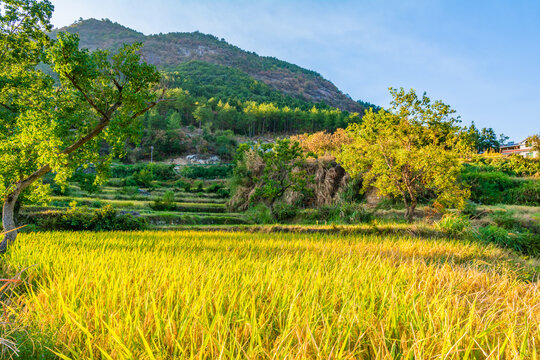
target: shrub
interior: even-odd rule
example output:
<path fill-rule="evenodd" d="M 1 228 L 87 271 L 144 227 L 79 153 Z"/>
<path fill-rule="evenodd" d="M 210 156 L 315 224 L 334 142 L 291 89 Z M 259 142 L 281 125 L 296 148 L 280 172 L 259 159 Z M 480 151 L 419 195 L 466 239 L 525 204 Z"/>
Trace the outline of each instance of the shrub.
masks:
<path fill-rule="evenodd" d="M 221 188 L 215 193 L 221 198 L 226 198 L 230 197 L 230 189 L 226 188 Z"/>
<path fill-rule="evenodd" d="M 360 204 L 350 203 L 341 203 L 333 205 L 325 205 L 318 208 L 318 220 L 327 221 L 333 221 L 349 223 L 366 223 L 372 221 L 374 217 L 372 212 L 370 212 Z"/>
<path fill-rule="evenodd" d="M 372 221 L 374 217 L 373 213 L 369 212 L 366 208 L 358 204 L 344 203 L 340 208 L 339 217 L 349 223 L 366 223 Z"/>
<path fill-rule="evenodd" d="M 193 183 L 192 190 L 195 192 L 202 192 L 203 190 L 203 185 L 204 185 L 202 181 L 198 180 Z"/>
<path fill-rule="evenodd" d="M 286 203 L 279 201 L 273 205 L 272 210 L 272 214 L 274 218 L 275 219 L 280 222 L 286 221 L 291 219 L 295 217 L 297 215 L 298 209 L 294 205 L 290 205 Z"/>
<path fill-rule="evenodd" d="M 471 200 L 483 204 L 491 205 L 492 204 L 501 203 L 504 198 L 503 192 L 507 190 L 518 186 L 518 182 L 512 179 L 506 174 L 500 171 L 494 172 L 486 172 L 467 166 L 462 174 L 462 180 L 470 186 L 471 194 Z"/>
<path fill-rule="evenodd" d="M 152 186 L 152 182 L 154 179 L 152 171 L 150 169 L 144 168 L 146 169 L 142 169 L 139 173 L 137 173 L 135 178 L 138 184 L 147 188 Z"/>
<path fill-rule="evenodd" d="M 187 183 L 184 183 L 183 188 L 185 192 L 190 192 L 191 190 L 191 184 L 189 182 L 185 182 Z"/>
<path fill-rule="evenodd" d="M 216 193 L 221 189 L 225 186 L 224 185 L 220 183 L 213 183 L 215 184 L 211 184 L 206 190 L 207 193 Z"/>
<path fill-rule="evenodd" d="M 120 193 L 126 195 L 136 195 L 138 192 L 138 187 L 136 186 L 126 186 L 120 189 Z"/>
<path fill-rule="evenodd" d="M 273 218 L 271 209 L 267 205 L 260 203 L 253 207 L 249 208 L 246 214 L 246 218 L 249 222 L 257 224 L 268 224 L 273 222 Z"/>
<path fill-rule="evenodd" d="M 465 234 L 469 230 L 471 223 L 469 219 L 466 216 L 462 215 L 449 214 L 445 214 L 442 218 L 438 223 L 437 226 L 451 236 L 459 236 Z"/>
<path fill-rule="evenodd" d="M 488 225 L 490 226 L 481 227 L 475 232 L 473 234 L 478 240 L 489 243 L 493 243 L 499 247 L 506 248 L 529 255 L 536 256 L 540 255 L 540 236 L 527 231 L 521 232 L 510 232 L 504 228 L 493 225 Z"/>
<path fill-rule="evenodd" d="M 127 165 L 116 165 L 111 167 L 111 176 L 114 178 L 126 178 L 135 175 L 139 173 L 143 170 L 149 170 L 153 174 L 153 178 L 159 180 L 171 180 L 176 178 L 177 174 L 174 169 L 175 165 L 164 164 L 154 163 L 149 164 L 143 163 L 137 163 L 139 164 Z"/>
<path fill-rule="evenodd" d="M 161 199 L 158 199 L 153 202 L 150 206 L 153 210 L 160 211 L 171 211 L 176 209 L 175 199 L 174 194 L 174 192 L 169 190 L 165 192 Z"/>
<path fill-rule="evenodd" d="M 108 205 L 101 209 L 91 210 L 85 207 L 77 207 L 73 203 L 71 208 L 63 212 L 48 214 L 36 219 L 39 229 L 44 230 L 61 230 L 78 231 L 82 230 L 95 231 L 130 230 L 142 230 L 147 228 L 147 221 L 143 218 L 134 216 L 130 214 L 119 214 L 112 206 Z"/>
<path fill-rule="evenodd" d="M 509 189 L 506 193 L 506 201 L 512 204 L 525 205 L 540 206 L 540 181 L 536 180 L 529 181 L 524 181 L 520 187 Z"/>
<path fill-rule="evenodd" d="M 138 184 L 137 180 L 135 176 L 130 176 L 125 179 L 124 186 L 133 187 L 137 187 L 138 185 Z"/>
<path fill-rule="evenodd" d="M 111 178 L 107 181 L 106 185 L 112 187 L 123 187 L 125 184 L 125 179 L 117 178 Z"/>
<path fill-rule="evenodd" d="M 84 191 L 90 194 L 97 192 L 99 190 L 99 186 L 95 183 L 96 177 L 96 173 L 85 173 L 81 171 L 76 171 L 72 176 L 71 180 L 77 182 L 80 188 Z"/>
<path fill-rule="evenodd" d="M 186 182 L 184 180 L 180 179 L 174 182 L 174 187 L 181 189 L 184 189 L 186 185 Z"/>
<path fill-rule="evenodd" d="M 194 179 L 212 179 L 227 178 L 232 175 L 233 167 L 232 165 L 191 165 L 189 166 L 183 166 L 180 171 L 181 175 L 187 178 Z"/>
<path fill-rule="evenodd" d="M 515 229 L 520 229 L 521 225 L 514 217 L 514 211 L 503 211 L 499 210 L 494 212 L 491 216 L 492 219 L 496 225 L 503 228 L 508 230 Z"/>
<path fill-rule="evenodd" d="M 467 201 L 465 204 L 464 208 L 462 209 L 460 213 L 463 215 L 467 216 L 469 218 L 473 218 L 477 216 L 479 212 L 477 204 L 471 201 Z"/>

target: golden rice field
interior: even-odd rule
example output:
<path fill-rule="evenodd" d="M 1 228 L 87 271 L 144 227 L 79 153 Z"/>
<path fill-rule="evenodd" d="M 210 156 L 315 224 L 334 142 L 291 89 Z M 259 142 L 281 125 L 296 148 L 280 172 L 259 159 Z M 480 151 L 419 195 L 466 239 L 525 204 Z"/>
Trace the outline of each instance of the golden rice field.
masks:
<path fill-rule="evenodd" d="M 538 359 L 540 352 L 540 290 L 532 266 L 521 264 L 502 250 L 477 244 L 439 239 L 422 239 L 400 236 L 208 232 L 182 231 L 176 232 L 101 233 L 56 233 L 22 234 L 5 257 L 4 270 L 13 273 L 26 266 L 37 264 L 26 272 L 28 287 L 19 298 L 17 321 L 26 328 L 18 336 L 23 358 L 102 359 L 363 359 L 415 358 L 422 359 Z"/>

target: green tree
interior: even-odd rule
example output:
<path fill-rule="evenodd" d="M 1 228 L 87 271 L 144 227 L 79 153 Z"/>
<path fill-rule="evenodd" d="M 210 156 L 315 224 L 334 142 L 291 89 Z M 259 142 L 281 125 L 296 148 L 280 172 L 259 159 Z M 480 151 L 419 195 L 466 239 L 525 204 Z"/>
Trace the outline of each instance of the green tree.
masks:
<path fill-rule="evenodd" d="M 195 110 L 193 113 L 193 116 L 198 123 L 199 125 L 199 130 L 201 130 L 203 122 L 205 124 L 211 124 L 214 118 L 214 115 L 212 109 L 204 105 L 199 105 Z"/>
<path fill-rule="evenodd" d="M 307 186 L 312 179 L 307 173 L 304 166 L 306 161 L 305 154 L 298 142 L 287 139 L 283 139 L 271 144 L 262 143 L 252 144 L 240 144 L 235 160 L 236 164 L 231 184 L 234 192 L 243 192 L 247 187 L 256 189 L 249 197 L 249 202 L 264 202 L 273 207 L 274 203 L 279 199 L 289 190 L 306 195 L 310 192 Z"/>
<path fill-rule="evenodd" d="M 277 140 L 274 144 L 260 144 L 257 148 L 258 155 L 261 157 L 264 164 L 264 168 L 262 176 L 258 179 L 259 186 L 255 192 L 255 197 L 266 199 L 272 209 L 274 202 L 281 198 L 287 190 L 302 192 L 307 191 L 308 177 L 304 168 L 305 160 L 305 155 L 298 142 L 292 141 L 288 139 Z"/>
<path fill-rule="evenodd" d="M 182 122 L 181 115 L 177 112 L 173 110 L 170 110 L 168 114 L 166 119 L 167 123 L 167 129 L 170 130 L 176 130 L 180 128 L 182 124 Z"/>
<path fill-rule="evenodd" d="M 458 180 L 460 165 L 459 156 L 464 150 L 459 139 L 460 128 L 457 124 L 459 120 L 450 116 L 455 112 L 449 106 L 439 101 L 433 102 L 424 94 L 420 99 L 412 89 L 407 93 L 403 90 L 390 89 L 393 99 L 391 108 L 387 111 L 382 109 L 376 113 L 369 109 L 364 116 L 362 124 L 350 124 L 347 129 L 353 141 L 343 146 L 336 156 L 338 161 L 352 177 L 362 176 L 364 190 L 369 186 L 375 186 L 381 194 L 402 198 L 406 209 L 406 219 L 411 221 L 418 202 L 419 195 L 428 191 L 435 192 L 439 204 L 447 206 L 462 206 L 468 194 L 467 190 L 460 187 Z"/>
<path fill-rule="evenodd" d="M 91 52 L 79 49 L 79 40 L 76 35 L 59 33 L 56 40 L 49 40 L 45 32 L 51 29 L 49 21 L 54 9 L 48 0 L 9 0 L 0 2 L 0 126 L 0 196 L 3 202 L 2 221 L 4 230 L 9 231 L 0 245 L 0 251 L 4 251 L 17 235 L 14 211 L 19 196 L 24 192 L 25 198 L 35 199 L 46 196 L 48 187 L 42 183 L 42 176 L 53 171 L 56 183 L 63 184 L 76 168 L 94 163 L 100 180 L 104 176 L 112 157 L 123 154 L 126 139 L 136 141 L 140 132 L 140 123 L 137 119 L 160 101 L 154 90 L 161 77 L 155 68 L 141 61 L 139 53 L 140 45 L 123 46 L 116 54 L 101 50 Z M 106 155 L 99 155 L 103 142 L 109 143 L 110 152 Z M 49 75 L 38 67 L 43 62 L 55 75 Z"/>
<path fill-rule="evenodd" d="M 527 145 L 532 147 L 535 151 L 540 151 L 540 134 L 536 134 L 528 137 L 525 142 L 526 142 Z"/>

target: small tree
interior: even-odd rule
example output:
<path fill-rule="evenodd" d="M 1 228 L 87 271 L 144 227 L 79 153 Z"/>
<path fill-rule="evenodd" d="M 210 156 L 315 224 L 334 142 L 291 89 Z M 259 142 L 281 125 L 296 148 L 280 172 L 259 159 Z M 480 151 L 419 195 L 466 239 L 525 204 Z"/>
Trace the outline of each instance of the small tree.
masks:
<path fill-rule="evenodd" d="M 287 190 L 297 191 L 303 194 L 307 189 L 307 185 L 309 180 L 304 166 L 306 161 L 304 153 L 298 142 L 292 141 L 288 139 L 277 140 L 274 144 L 261 144 L 258 148 L 258 153 L 261 157 L 264 163 L 264 168 L 262 176 L 258 180 L 259 185 L 254 196 L 268 200 L 271 209 L 275 201 L 281 198 Z"/>
<path fill-rule="evenodd" d="M 526 142 L 527 145 L 532 147 L 534 151 L 540 151 L 540 134 L 536 134 L 528 137 L 525 142 Z"/>
<path fill-rule="evenodd" d="M 18 199 L 23 192 L 26 198 L 35 199 L 46 196 L 48 190 L 41 177 L 50 172 L 55 173 L 55 181 L 63 185 L 77 167 L 94 164 L 98 174 L 98 181 L 102 180 L 113 156 L 122 155 L 126 139 L 137 140 L 141 131 L 138 117 L 161 101 L 154 92 L 154 87 L 159 81 L 160 75 L 154 67 L 142 62 L 139 54 L 140 44 L 124 46 L 115 55 L 103 50 L 91 52 L 79 49 L 79 38 L 74 34 L 59 33 L 56 40 L 50 40 L 45 33 L 51 29 L 49 22 L 53 8 L 48 0 L 0 0 L 0 120 L 0 197 L 3 202 L 2 219 L 4 230 L 9 231 L 0 245 L 0 251 L 5 251 L 9 242 L 16 238 L 14 211 Z M 109 155 L 99 155 L 104 142 L 109 143 Z M 42 71 L 43 63 L 50 69 L 46 72 Z"/>
<path fill-rule="evenodd" d="M 306 194 L 310 191 L 307 186 L 311 180 L 305 169 L 306 157 L 298 142 L 284 139 L 271 144 L 243 144 L 238 148 L 233 179 L 231 184 L 234 192 L 242 198 L 246 191 L 250 192 L 248 198 L 249 202 L 264 202 L 273 207 L 274 203 L 284 195 L 288 190 Z M 255 189 L 253 191 L 247 189 Z"/>
<path fill-rule="evenodd" d="M 460 187 L 458 181 L 460 169 L 459 155 L 464 151 L 459 140 L 460 129 L 456 124 L 460 121 L 450 116 L 455 112 L 441 101 L 432 102 L 425 94 L 419 99 L 413 90 L 409 91 L 390 89 L 393 99 L 390 110 L 386 111 L 382 109 L 376 113 L 369 109 L 364 116 L 362 124 L 351 124 L 347 129 L 352 139 L 352 143 L 344 145 L 340 151 L 336 153 L 336 158 L 351 176 L 362 176 L 364 190 L 369 186 L 375 186 L 381 195 L 389 195 L 403 199 L 406 210 L 406 217 L 408 221 L 412 220 L 420 194 L 428 190 L 437 194 L 437 201 L 443 205 L 451 205 L 462 206 L 468 194 L 467 190 Z"/>

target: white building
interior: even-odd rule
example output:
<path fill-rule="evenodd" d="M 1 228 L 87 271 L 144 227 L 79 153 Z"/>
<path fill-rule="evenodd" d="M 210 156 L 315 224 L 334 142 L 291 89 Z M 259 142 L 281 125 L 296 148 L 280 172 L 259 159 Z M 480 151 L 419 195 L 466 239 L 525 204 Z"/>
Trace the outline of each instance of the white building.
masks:
<path fill-rule="evenodd" d="M 526 157 L 536 158 L 540 156 L 540 151 L 534 150 L 532 144 L 527 145 L 525 140 L 518 143 L 511 143 L 505 146 L 501 146 L 500 150 L 503 155 L 507 155 L 516 154 Z"/>

